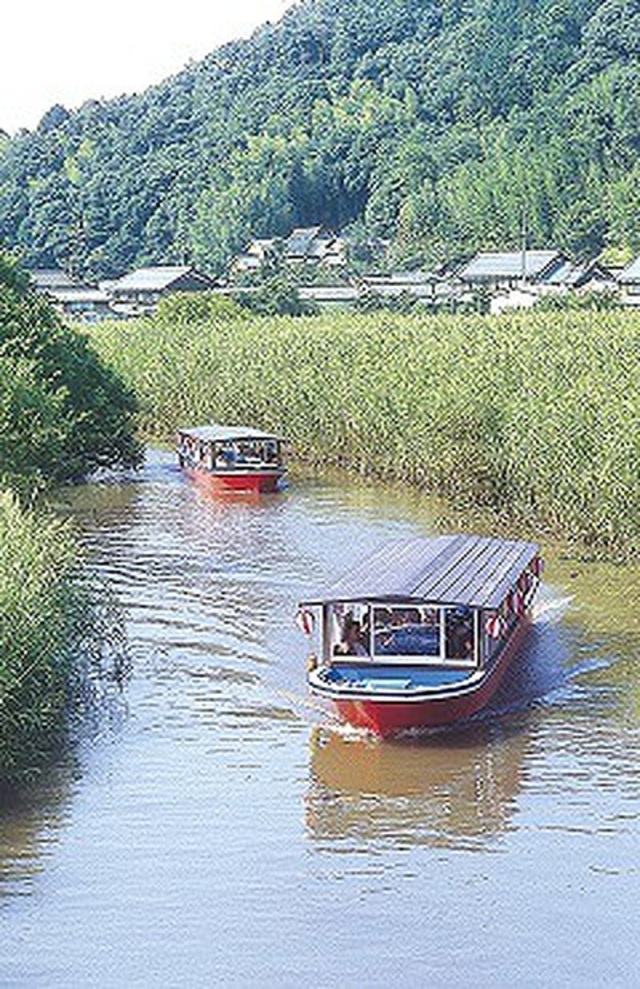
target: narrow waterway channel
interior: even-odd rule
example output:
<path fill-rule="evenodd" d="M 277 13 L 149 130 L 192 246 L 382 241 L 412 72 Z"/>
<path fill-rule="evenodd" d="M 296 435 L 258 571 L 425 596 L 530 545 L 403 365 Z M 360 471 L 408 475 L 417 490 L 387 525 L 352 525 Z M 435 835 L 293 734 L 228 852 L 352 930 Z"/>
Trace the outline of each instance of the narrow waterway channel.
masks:
<path fill-rule="evenodd" d="M 485 717 L 463 730 L 440 732 L 426 739 L 382 743 L 340 727 L 305 690 L 305 645 L 293 621 L 296 601 L 389 537 L 429 532 L 434 517 L 428 502 L 399 490 L 299 479 L 282 494 L 251 500 L 206 498 L 181 476 L 170 454 L 152 453 L 139 474 L 110 476 L 63 494 L 63 506 L 81 525 L 94 569 L 112 585 L 126 615 L 134 673 L 123 694 L 112 698 L 77 749 L 35 792 L 4 805 L 0 813 L 1 986 L 388 986 L 636 986 L 640 924 L 638 908 L 640 828 L 640 697 L 637 569 L 579 564 L 548 552 L 545 582 L 532 630 L 511 675 Z"/>

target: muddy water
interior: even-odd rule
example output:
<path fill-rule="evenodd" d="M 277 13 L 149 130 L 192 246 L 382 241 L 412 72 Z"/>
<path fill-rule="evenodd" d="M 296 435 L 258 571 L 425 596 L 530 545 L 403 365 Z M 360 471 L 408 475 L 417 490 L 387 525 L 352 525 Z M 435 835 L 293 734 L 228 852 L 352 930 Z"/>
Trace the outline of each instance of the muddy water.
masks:
<path fill-rule="evenodd" d="M 328 711 L 307 696 L 304 683 L 304 644 L 291 618 L 296 600 L 390 537 L 429 532 L 436 508 L 401 492 L 299 480 L 284 494 L 259 500 L 207 500 L 182 478 L 167 455 L 154 453 L 140 476 L 104 479 L 70 493 L 65 505 L 82 526 L 95 570 L 111 583 L 126 611 L 134 673 L 122 698 L 113 697 L 74 753 L 36 791 L 4 805 L 0 816 L 0 984 L 4 986 L 388 986 L 637 986 L 640 936 L 640 697 L 637 571 L 577 564 L 549 551 L 545 585 L 531 634 L 511 675 L 485 717 L 463 731 L 443 732 L 422 740 L 381 743 L 337 726 Z"/>

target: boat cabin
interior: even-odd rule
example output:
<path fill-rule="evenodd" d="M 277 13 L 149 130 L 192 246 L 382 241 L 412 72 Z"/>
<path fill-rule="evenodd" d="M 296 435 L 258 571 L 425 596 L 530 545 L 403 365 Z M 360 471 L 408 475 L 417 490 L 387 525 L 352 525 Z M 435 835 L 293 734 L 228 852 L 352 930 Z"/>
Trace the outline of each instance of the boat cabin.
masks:
<path fill-rule="evenodd" d="M 484 537 L 457 535 L 395 542 L 374 553 L 328 589 L 321 599 L 306 603 L 321 607 L 321 665 L 341 663 L 395 666 L 444 666 L 456 668 L 479 668 L 488 663 L 528 609 L 538 584 L 538 550 L 534 544 Z"/>
<path fill-rule="evenodd" d="M 213 424 L 204 426 L 179 429 L 177 435 L 177 452 L 180 465 L 197 480 L 211 483 L 214 487 L 241 490 L 271 491 L 275 490 L 284 472 L 282 456 L 282 441 L 278 436 L 249 427 Z"/>
<path fill-rule="evenodd" d="M 475 715 L 489 702 L 510 662 L 539 582 L 541 562 L 535 544 L 476 536 L 458 535 L 397 541 L 383 547 L 357 565 L 318 598 L 303 604 L 298 623 L 310 638 L 314 631 L 309 606 L 320 607 L 320 653 L 309 657 L 308 682 L 313 692 L 333 701 L 342 719 L 385 737 L 404 731 L 448 725 Z"/>
<path fill-rule="evenodd" d="M 178 430 L 178 450 L 181 466 L 202 467 L 208 470 L 227 470 L 269 467 L 278 467 L 282 465 L 281 440 L 274 435 L 245 427 L 231 427 L 213 425 Z"/>

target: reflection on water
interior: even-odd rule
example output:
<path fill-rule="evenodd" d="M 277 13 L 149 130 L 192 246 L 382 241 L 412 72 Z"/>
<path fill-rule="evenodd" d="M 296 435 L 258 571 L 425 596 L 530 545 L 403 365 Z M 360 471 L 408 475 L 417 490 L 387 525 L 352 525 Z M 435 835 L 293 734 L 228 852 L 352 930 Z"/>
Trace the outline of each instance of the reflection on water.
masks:
<path fill-rule="evenodd" d="M 573 563 L 551 549 L 532 629 L 490 708 L 464 729 L 437 731 L 424 738 L 382 742 L 340 727 L 328 707 L 307 693 L 304 666 L 305 645 L 292 620 L 296 603 L 388 539 L 432 531 L 441 506 L 404 489 L 297 479 L 280 495 L 259 498 L 207 496 L 184 479 L 169 454 L 153 453 L 140 474 L 111 475 L 59 495 L 59 506 L 79 522 L 96 574 L 109 582 L 125 610 L 134 671 L 118 716 L 106 719 L 76 751 L 73 769 L 62 766 L 25 799 L 0 798 L 0 905 L 3 921 L 0 985 L 149 986 L 190 985 L 298 985 L 311 978 L 327 987 L 397 981 L 438 986 L 452 983 L 451 929 L 465 931 L 455 948 L 455 986 L 522 984 L 546 984 L 624 984 L 634 960 L 639 829 L 638 570 Z M 487 940 L 488 927 L 501 930 L 500 938 Z M 335 924 L 336 911 L 350 923 Z"/>
<path fill-rule="evenodd" d="M 57 766 L 46 778 L 30 788 L 20 792 L 13 792 L 0 789 L 0 903 L 3 897 L 33 894 L 36 879 L 45 866 L 44 860 L 48 850 L 58 839 L 60 831 L 65 825 L 71 810 L 73 779 L 73 765 Z"/>
<path fill-rule="evenodd" d="M 540 603 L 534 624 L 524 638 L 519 651 L 490 705 L 466 724 L 383 742 L 345 727 L 319 728 L 312 733 L 310 780 L 306 819 L 310 834 L 318 840 L 355 838 L 359 841 L 386 841 L 482 849 L 507 827 L 521 784 L 526 754 L 532 748 L 531 731 L 540 708 L 576 703 L 580 692 L 569 664 L 577 646 L 570 632 L 558 620 L 565 607 L 548 598 Z"/>
<path fill-rule="evenodd" d="M 313 838 L 320 841 L 401 842 L 405 845 L 422 845 L 484 848 L 488 839 L 507 828 L 515 797 L 519 790 L 528 736 L 521 730 L 486 724 L 480 724 L 463 732 L 441 732 L 426 741 L 397 741 L 382 743 L 353 734 L 316 728 L 311 739 L 311 782 L 307 802 L 306 823 Z"/>

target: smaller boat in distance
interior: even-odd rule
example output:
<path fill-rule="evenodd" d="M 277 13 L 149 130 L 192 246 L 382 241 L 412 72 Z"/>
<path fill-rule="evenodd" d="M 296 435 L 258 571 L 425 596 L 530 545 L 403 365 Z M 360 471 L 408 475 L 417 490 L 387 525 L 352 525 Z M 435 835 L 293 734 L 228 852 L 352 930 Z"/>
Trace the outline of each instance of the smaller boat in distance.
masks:
<path fill-rule="evenodd" d="M 315 617 L 319 610 L 319 649 L 310 656 L 308 682 L 313 693 L 332 700 L 343 720 L 385 737 L 409 730 L 452 724 L 478 713 L 493 696 L 513 656 L 529 618 L 531 605 L 539 584 L 542 564 L 537 547 L 533 543 L 467 535 L 457 535 L 394 541 L 371 554 L 319 596 L 301 603 L 297 622 L 311 641 L 314 635 Z"/>
<path fill-rule="evenodd" d="M 278 489 L 285 471 L 282 460 L 282 440 L 275 435 L 248 427 L 211 424 L 197 427 L 181 428 L 177 430 L 177 450 L 179 463 L 192 478 L 217 490 L 264 492 L 272 492 Z"/>

